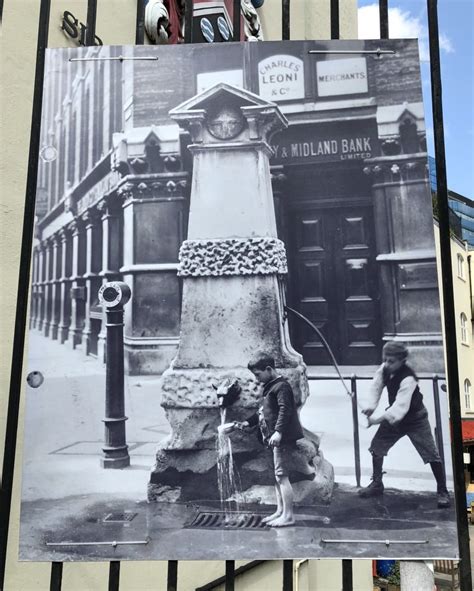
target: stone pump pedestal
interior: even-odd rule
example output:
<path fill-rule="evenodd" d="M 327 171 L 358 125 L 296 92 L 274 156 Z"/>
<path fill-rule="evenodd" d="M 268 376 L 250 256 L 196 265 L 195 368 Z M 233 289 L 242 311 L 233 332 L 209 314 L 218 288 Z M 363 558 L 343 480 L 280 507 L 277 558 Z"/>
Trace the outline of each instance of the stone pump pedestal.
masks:
<path fill-rule="evenodd" d="M 248 361 L 258 350 L 270 353 L 275 359 L 278 372 L 291 382 L 298 408 L 304 404 L 309 392 L 305 366 L 300 355 L 291 347 L 284 317 L 281 280 L 287 271 L 285 246 L 277 237 L 269 161 L 272 151 L 268 141 L 272 133 L 289 125 L 278 107 L 249 92 L 222 83 L 196 96 L 170 111 L 170 116 L 191 134 L 193 143 L 189 147 L 194 157 L 188 237 L 181 247 L 179 273 L 183 280 L 180 344 L 176 357 L 162 376 L 161 401 L 172 430 L 170 437 L 160 445 L 149 485 L 149 500 L 178 501 L 219 498 L 216 467 L 216 436 L 221 417 L 214 387 L 227 378 L 238 379 L 242 390 L 238 401 L 227 410 L 226 420 L 244 420 L 258 408 L 260 388 L 247 368 Z M 250 501 L 272 502 L 274 476 L 271 462 L 254 433 L 235 432 L 231 435 L 235 462 L 239 470 L 244 498 Z M 309 433 L 299 442 L 290 477 L 294 484 L 297 501 L 306 503 L 330 499 L 333 486 L 333 470 L 320 451 L 318 437 Z"/>

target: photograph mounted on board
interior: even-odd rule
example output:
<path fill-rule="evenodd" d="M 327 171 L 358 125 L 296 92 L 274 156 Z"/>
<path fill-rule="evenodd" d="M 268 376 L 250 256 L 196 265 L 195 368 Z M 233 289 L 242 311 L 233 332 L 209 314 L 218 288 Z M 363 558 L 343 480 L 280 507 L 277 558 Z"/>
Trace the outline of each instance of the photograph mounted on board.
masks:
<path fill-rule="evenodd" d="M 458 558 L 450 439 L 434 233 L 417 41 L 375 41 L 280 42 L 204 45 L 47 49 L 33 253 L 21 513 L 20 559 L 33 561 L 344 558 Z"/>

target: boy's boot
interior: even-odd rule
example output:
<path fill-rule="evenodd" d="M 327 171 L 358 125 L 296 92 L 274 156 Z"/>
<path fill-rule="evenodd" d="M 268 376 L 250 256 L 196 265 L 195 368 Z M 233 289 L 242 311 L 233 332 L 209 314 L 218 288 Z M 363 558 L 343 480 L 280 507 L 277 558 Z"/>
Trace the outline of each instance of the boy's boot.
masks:
<path fill-rule="evenodd" d="M 373 468 L 373 472 L 372 481 L 366 488 L 359 489 L 358 493 L 362 498 L 366 498 L 383 495 L 384 490 L 384 486 L 382 481 L 383 471 L 382 472 L 383 464 L 383 456 L 372 455 Z"/>
<path fill-rule="evenodd" d="M 446 508 L 450 507 L 450 503 L 449 494 L 446 485 L 446 479 L 443 465 L 441 461 L 437 461 L 435 462 L 430 462 L 431 469 L 435 477 L 437 484 L 437 502 L 438 508 Z"/>

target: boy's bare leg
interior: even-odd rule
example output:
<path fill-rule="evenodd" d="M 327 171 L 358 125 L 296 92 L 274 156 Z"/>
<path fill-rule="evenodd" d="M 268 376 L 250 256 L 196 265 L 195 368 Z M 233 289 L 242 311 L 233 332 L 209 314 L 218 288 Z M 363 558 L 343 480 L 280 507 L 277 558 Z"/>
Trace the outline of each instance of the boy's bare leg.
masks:
<path fill-rule="evenodd" d="M 277 478 L 277 484 L 279 485 L 283 510 L 280 516 L 267 523 L 273 527 L 282 527 L 292 525 L 295 523 L 293 508 L 293 490 L 290 482 L 287 476 Z"/>
<path fill-rule="evenodd" d="M 270 522 L 278 518 L 282 515 L 283 511 L 283 504 L 281 490 L 277 481 L 275 484 L 275 489 L 277 504 L 277 509 L 273 514 L 266 517 L 262 519 L 262 522 L 270 525 Z"/>

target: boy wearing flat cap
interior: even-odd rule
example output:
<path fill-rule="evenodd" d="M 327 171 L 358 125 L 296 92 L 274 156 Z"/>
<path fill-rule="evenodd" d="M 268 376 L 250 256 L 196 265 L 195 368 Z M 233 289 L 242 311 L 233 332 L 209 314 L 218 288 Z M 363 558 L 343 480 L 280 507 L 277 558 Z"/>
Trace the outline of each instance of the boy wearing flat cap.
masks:
<path fill-rule="evenodd" d="M 360 397 L 360 404 L 362 411 L 367 417 L 369 426 L 380 425 L 371 443 L 369 450 L 372 454 L 373 470 L 372 482 L 367 487 L 360 490 L 359 495 L 364 498 L 375 497 L 383 494 L 384 486 L 382 481 L 384 457 L 397 441 L 407 435 L 424 462 L 429 463 L 437 483 L 438 508 L 446 508 L 450 506 L 449 496 L 446 486 L 446 479 L 442 462 L 433 437 L 426 407 L 423 403 L 423 397 L 420 391 L 416 374 L 407 363 L 408 351 L 404 343 L 389 341 L 383 346 L 383 362 L 373 378 L 367 398 Z M 389 404 L 385 411 L 375 416 L 374 412 L 378 405 L 384 388 L 387 388 Z"/>

